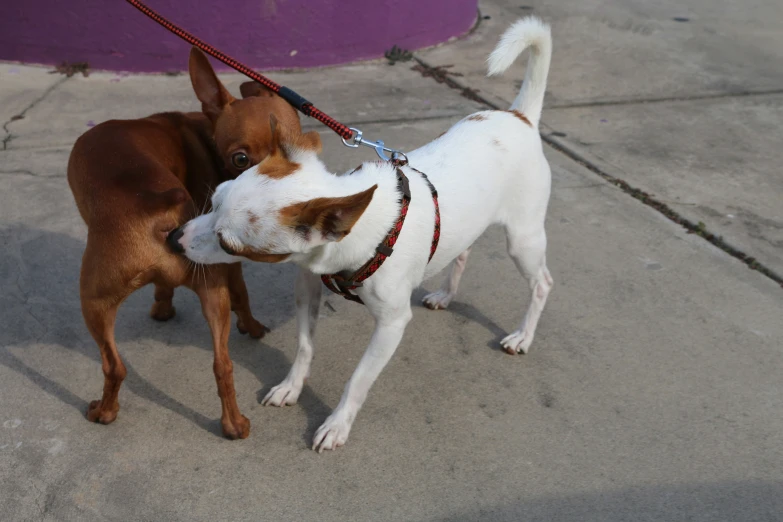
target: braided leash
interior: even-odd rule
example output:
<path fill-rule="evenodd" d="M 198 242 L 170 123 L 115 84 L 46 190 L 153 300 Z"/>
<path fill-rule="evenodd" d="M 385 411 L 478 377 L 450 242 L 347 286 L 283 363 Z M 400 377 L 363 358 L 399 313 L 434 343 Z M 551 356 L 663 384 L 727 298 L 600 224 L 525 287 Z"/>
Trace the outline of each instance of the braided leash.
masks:
<path fill-rule="evenodd" d="M 125 0 L 129 3 L 150 18 L 171 32 L 234 69 L 270 89 L 304 114 L 321 122 L 339 135 L 345 141 L 354 137 L 354 130 L 341 123 L 319 110 L 310 102 L 289 88 L 281 86 L 210 45 L 169 21 L 150 8 L 139 0 Z"/>

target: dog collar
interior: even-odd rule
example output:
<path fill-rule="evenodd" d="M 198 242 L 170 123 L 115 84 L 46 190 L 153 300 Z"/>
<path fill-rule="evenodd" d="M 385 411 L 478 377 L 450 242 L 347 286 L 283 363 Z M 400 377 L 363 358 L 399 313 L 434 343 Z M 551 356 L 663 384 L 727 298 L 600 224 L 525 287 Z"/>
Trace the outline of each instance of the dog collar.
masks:
<path fill-rule="evenodd" d="M 377 246 L 375 255 L 361 267 L 348 277 L 337 274 L 326 274 L 321 276 L 322 281 L 329 290 L 344 297 L 345 299 L 364 304 L 361 298 L 350 291 L 362 286 L 364 281 L 376 272 L 393 252 L 393 248 L 401 232 L 409 207 L 411 196 L 408 179 L 400 168 L 405 163 L 399 162 L 395 164 L 398 183 L 398 189 L 402 195 L 400 215 L 382 242 Z M 440 236 L 440 216 L 437 191 L 423 172 L 410 168 L 420 174 L 429 187 L 431 192 L 435 210 L 435 223 L 428 264 L 436 252 Z"/>

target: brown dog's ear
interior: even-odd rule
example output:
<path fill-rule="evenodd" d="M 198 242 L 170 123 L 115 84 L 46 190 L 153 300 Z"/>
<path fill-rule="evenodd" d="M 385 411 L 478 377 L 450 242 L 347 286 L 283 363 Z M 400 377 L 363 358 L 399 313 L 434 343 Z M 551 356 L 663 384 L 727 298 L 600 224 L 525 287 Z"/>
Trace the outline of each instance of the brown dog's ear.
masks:
<path fill-rule="evenodd" d="M 278 153 L 284 155 L 284 151 L 282 145 L 283 143 L 283 139 L 281 135 L 283 130 L 279 124 L 275 114 L 269 114 L 270 134 L 270 155 Z"/>
<path fill-rule="evenodd" d="M 300 131 L 295 131 L 280 123 L 274 114 L 270 114 L 271 142 L 271 154 L 278 153 L 288 157 L 288 152 L 292 149 L 297 149 L 301 151 L 312 151 L 319 155 L 322 150 L 322 144 L 319 133 L 315 131 L 311 131 L 304 134 L 299 134 Z M 289 146 L 289 151 L 286 151 L 285 145 Z"/>
<path fill-rule="evenodd" d="M 319 133 L 316 131 L 311 131 L 297 136 L 294 143 L 296 147 L 302 150 L 309 150 L 319 154 L 322 152 L 322 144 Z"/>
<path fill-rule="evenodd" d="M 364 191 L 350 196 L 333 198 L 319 198 L 291 205 L 280 211 L 281 222 L 284 226 L 297 227 L 307 227 L 319 231 L 326 241 L 339 241 L 349 234 L 352 228 L 371 202 L 374 192 L 377 188 L 377 184 Z"/>
<path fill-rule="evenodd" d="M 235 100 L 219 80 L 205 55 L 198 48 L 194 47 L 191 50 L 189 62 L 189 71 L 193 88 L 197 97 L 202 103 L 202 110 L 214 123 L 226 106 Z"/>
<path fill-rule="evenodd" d="M 274 95 L 273 91 L 259 83 L 255 81 L 248 81 L 250 82 L 245 82 L 240 85 L 240 91 L 242 98 L 255 97 L 270 97 Z"/>

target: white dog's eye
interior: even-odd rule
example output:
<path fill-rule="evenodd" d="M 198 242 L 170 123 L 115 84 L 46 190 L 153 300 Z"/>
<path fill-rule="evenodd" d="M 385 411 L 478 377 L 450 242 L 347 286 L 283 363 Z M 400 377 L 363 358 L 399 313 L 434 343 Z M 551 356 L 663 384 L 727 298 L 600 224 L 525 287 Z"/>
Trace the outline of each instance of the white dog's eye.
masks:
<path fill-rule="evenodd" d="M 299 225 L 295 227 L 295 232 L 302 237 L 307 241 L 309 241 L 310 237 L 311 228 L 309 226 L 303 225 Z"/>
<path fill-rule="evenodd" d="M 220 248 L 226 253 L 233 256 L 237 255 L 236 250 L 229 245 L 223 238 L 221 234 L 218 231 L 217 235 Z"/>

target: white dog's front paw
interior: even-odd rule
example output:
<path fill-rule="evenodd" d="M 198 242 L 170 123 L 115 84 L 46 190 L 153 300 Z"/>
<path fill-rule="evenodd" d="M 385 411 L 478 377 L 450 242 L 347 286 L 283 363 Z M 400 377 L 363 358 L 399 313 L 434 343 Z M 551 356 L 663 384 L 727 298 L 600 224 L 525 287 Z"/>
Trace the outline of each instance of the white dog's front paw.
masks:
<path fill-rule="evenodd" d="M 443 290 L 439 290 L 425 296 L 422 301 L 423 305 L 432 310 L 445 309 L 450 303 L 454 296 L 454 295 Z"/>
<path fill-rule="evenodd" d="M 346 417 L 335 412 L 327 418 L 325 422 L 318 429 L 315 434 L 313 442 L 313 450 L 317 451 L 320 453 L 326 450 L 334 450 L 339 447 L 344 445 L 348 438 L 351 428 L 351 424 Z"/>
<path fill-rule="evenodd" d="M 295 405 L 303 388 L 303 383 L 295 383 L 287 378 L 282 382 L 271 389 L 262 401 L 262 405 L 267 406 L 274 406 Z"/>
<path fill-rule="evenodd" d="M 520 353 L 527 354 L 532 343 L 533 339 L 533 335 L 527 333 L 525 329 L 521 331 L 517 330 L 503 339 L 501 343 L 507 353 L 514 355 Z"/>

